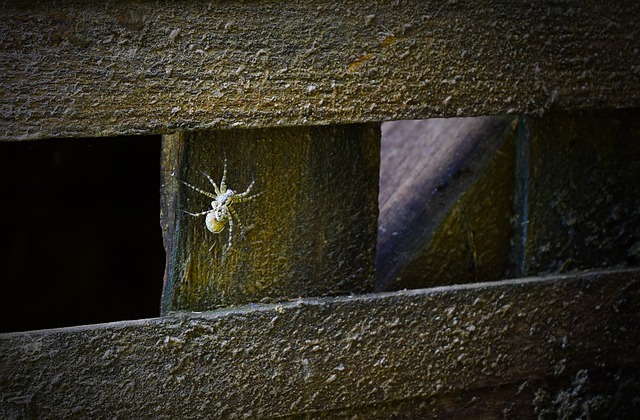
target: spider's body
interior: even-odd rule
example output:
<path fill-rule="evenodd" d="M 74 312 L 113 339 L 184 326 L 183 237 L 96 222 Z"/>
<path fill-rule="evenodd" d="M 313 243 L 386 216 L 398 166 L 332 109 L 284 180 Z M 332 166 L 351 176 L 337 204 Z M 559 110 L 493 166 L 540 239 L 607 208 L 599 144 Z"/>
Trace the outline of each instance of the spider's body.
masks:
<path fill-rule="evenodd" d="M 203 173 L 214 187 L 214 192 L 207 192 L 184 181 L 179 181 L 192 189 L 213 199 L 210 209 L 197 213 L 193 213 L 182 210 L 186 213 L 192 216 L 199 216 L 206 215 L 205 222 L 207 229 L 213 233 L 218 234 L 222 232 L 227 224 L 229 224 L 229 231 L 227 248 L 224 250 L 225 254 L 232 244 L 233 224 L 234 217 L 242 228 L 242 225 L 237 213 L 233 207 L 233 204 L 251 200 L 261 194 L 260 193 L 248 196 L 254 184 L 253 180 L 244 193 L 236 193 L 233 189 L 228 189 L 225 182 L 227 170 L 225 161 L 222 179 L 219 187 L 207 173 Z"/>

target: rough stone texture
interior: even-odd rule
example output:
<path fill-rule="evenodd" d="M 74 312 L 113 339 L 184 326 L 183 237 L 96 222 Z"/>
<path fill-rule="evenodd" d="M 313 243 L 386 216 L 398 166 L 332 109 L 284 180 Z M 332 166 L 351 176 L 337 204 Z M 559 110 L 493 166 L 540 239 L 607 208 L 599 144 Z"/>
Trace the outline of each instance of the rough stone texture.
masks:
<path fill-rule="evenodd" d="M 640 5 L 636 0 L 612 2 L 561 1 L 557 2 L 451 1 L 324 0 L 304 1 L 219 2 L 91 1 L 65 0 L 56 2 L 10 1 L 2 3 L 0 26 L 0 138 L 9 140 L 173 132 L 179 130 L 247 126 L 297 125 L 536 112 L 550 108 L 567 109 L 639 105 L 640 65 L 638 20 Z"/>
<path fill-rule="evenodd" d="M 376 291 L 429 287 L 466 282 L 495 280 L 507 277 L 511 248 L 513 207 L 516 117 L 481 117 L 389 122 L 383 125 L 382 155 L 381 160 L 380 212 L 376 262 L 377 276 Z"/>
<path fill-rule="evenodd" d="M 375 418 L 389 415 L 453 418 L 485 416 L 519 418 L 564 413 L 571 417 L 622 418 L 637 412 L 640 383 L 640 271 L 628 270 L 543 278 L 535 278 L 363 296 L 300 300 L 273 305 L 256 305 L 210 313 L 189 313 L 163 318 L 90 326 L 0 335 L 0 417 L 78 417 L 225 418 L 293 415 L 315 417 L 353 416 L 358 413 Z"/>
<path fill-rule="evenodd" d="M 640 265 L 640 131 L 640 108 L 626 110 L 586 111 L 575 113 L 553 113 L 541 118 L 525 118 L 520 126 L 518 174 L 518 219 L 516 224 L 517 264 L 520 269 L 519 276 L 595 268 Z"/>
<path fill-rule="evenodd" d="M 380 151 L 380 125 L 375 123 L 349 125 L 201 131 L 165 137 L 163 144 L 162 224 L 167 256 L 162 312 L 177 310 L 207 310 L 225 306 L 312 296 L 343 295 L 373 291 L 378 208 L 377 204 Z M 179 183 L 178 178 L 206 191 L 213 191 L 213 187 L 201 171 L 207 172 L 219 186 L 225 161 L 227 165 L 227 187 L 241 194 L 255 179 L 251 194 L 262 194 L 252 200 L 232 205 L 243 225 L 235 218 L 231 246 L 227 251 L 230 223 L 217 235 L 205 228 L 205 216 L 193 217 L 179 210 L 195 213 L 210 210 L 212 199 Z"/>

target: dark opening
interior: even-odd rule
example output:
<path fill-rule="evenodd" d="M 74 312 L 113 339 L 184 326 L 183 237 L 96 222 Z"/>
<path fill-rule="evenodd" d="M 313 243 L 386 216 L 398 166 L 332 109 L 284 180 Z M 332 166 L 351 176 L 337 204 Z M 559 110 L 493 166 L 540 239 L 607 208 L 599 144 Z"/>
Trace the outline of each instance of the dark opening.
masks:
<path fill-rule="evenodd" d="M 2 288 L 0 310 L 0 332 L 39 329 L 151 317 L 158 316 L 165 258 L 159 222 L 159 190 L 160 136 L 89 139 L 69 139 L 0 143 L 0 283 Z"/>

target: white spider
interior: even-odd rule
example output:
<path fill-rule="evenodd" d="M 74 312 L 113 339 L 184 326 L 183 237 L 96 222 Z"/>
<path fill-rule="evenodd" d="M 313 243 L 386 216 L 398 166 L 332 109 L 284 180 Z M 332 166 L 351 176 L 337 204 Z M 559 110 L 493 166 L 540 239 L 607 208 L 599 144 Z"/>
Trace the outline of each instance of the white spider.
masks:
<path fill-rule="evenodd" d="M 232 245 L 233 224 L 233 217 L 237 220 L 239 226 L 242 227 L 241 220 L 232 205 L 251 200 L 260 195 L 260 193 L 248 196 L 254 184 L 253 180 L 245 191 L 237 194 L 233 189 L 227 189 L 226 182 L 227 166 L 225 160 L 222 178 L 220 182 L 220 189 L 209 175 L 201 171 L 213 185 L 215 193 L 207 192 L 184 181 L 180 180 L 179 181 L 196 191 L 213 199 L 211 203 L 211 209 L 196 213 L 192 213 L 184 210 L 180 210 L 192 216 L 199 216 L 206 215 L 205 224 L 208 230 L 213 233 L 218 234 L 222 232 L 228 221 L 229 225 L 229 231 L 227 248 L 222 251 L 224 255 Z"/>

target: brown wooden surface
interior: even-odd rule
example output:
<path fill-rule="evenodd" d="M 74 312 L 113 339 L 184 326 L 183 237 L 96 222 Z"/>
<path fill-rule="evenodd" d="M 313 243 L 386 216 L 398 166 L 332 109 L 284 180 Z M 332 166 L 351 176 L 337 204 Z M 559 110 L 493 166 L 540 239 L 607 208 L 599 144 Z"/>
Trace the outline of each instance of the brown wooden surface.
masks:
<path fill-rule="evenodd" d="M 194 132 L 164 137 L 162 169 L 163 178 L 162 219 L 167 259 L 162 311 L 199 310 L 265 300 L 284 300 L 305 296 L 340 295 L 373 291 L 380 149 L 379 123 L 350 125 Z M 227 186 L 241 193 L 255 180 L 251 193 L 261 194 L 253 200 L 233 205 L 242 223 L 234 222 L 232 246 L 226 251 L 230 225 L 217 235 L 205 229 L 205 216 L 193 217 L 180 210 L 197 213 L 211 208 L 212 199 L 178 182 L 178 178 L 206 191 L 214 190 L 202 171 L 210 175 L 216 183 L 220 184 L 225 160 L 227 164 Z"/>
<path fill-rule="evenodd" d="M 631 418 L 636 413 L 640 388 L 640 271 L 626 270 L 527 279 L 361 296 L 302 300 L 274 305 L 255 305 L 236 309 L 92 326 L 0 335 L 0 417 L 163 418 L 260 418 L 290 415 L 328 418 L 362 416 L 369 418 L 409 417 L 416 418 L 546 418 Z"/>
<path fill-rule="evenodd" d="M 525 275 L 618 266 L 631 266 L 640 264 L 640 152 L 640 108 L 625 110 L 589 111 L 575 113 L 554 113 L 541 118 L 527 117 L 521 125 L 522 132 L 518 143 L 520 150 L 518 216 L 516 227 L 519 275 Z"/>
<path fill-rule="evenodd" d="M 531 112 L 549 110 L 639 105 L 640 65 L 638 20 L 640 3 L 634 0 L 602 3 L 595 1 L 534 2 L 414 0 L 399 2 L 383 0 L 318 0 L 299 2 L 270 1 L 250 2 L 203 2 L 195 0 L 177 2 L 131 1 L 64 0 L 55 2 L 11 1 L 2 3 L 0 25 L 0 138 L 5 140 L 166 133 L 189 129 L 319 124 Z"/>
<path fill-rule="evenodd" d="M 509 271 L 509 258 L 511 250 L 515 158 L 514 145 L 517 119 L 513 117 L 482 117 L 390 122 L 383 124 L 379 225 L 377 249 L 377 291 L 429 287 L 455 283 L 504 278 Z"/>
<path fill-rule="evenodd" d="M 616 266 L 634 266 L 640 263 L 640 192 L 637 181 L 640 177 L 639 109 L 548 113 L 545 117 L 523 117 L 519 120 L 494 117 L 385 123 L 383 127 L 379 232 L 377 252 L 377 290 L 425 287 L 484 278 L 492 279 Z"/>
<path fill-rule="evenodd" d="M 7 140 L 175 132 L 183 130 L 361 122 L 395 119 L 639 106 L 638 2 L 507 3 L 488 0 L 474 3 L 412 0 L 405 2 L 315 1 L 293 4 L 274 1 L 208 3 L 104 2 L 67 0 L 55 3 L 5 1 L 0 22 L 0 139 Z M 491 417 L 506 416 L 629 417 L 636 413 L 640 379 L 638 270 L 628 270 L 532 279 L 365 296 L 302 300 L 290 303 L 250 306 L 219 312 L 0 336 L 0 417 L 125 417 L 336 416 Z M 597 146 L 598 166 L 573 155 L 580 136 L 566 143 L 560 138 L 560 153 L 545 161 L 532 154 L 532 171 L 550 171 L 531 203 L 543 209 L 535 237 L 522 250 L 523 272 L 585 267 L 584 262 L 606 265 L 637 261 L 637 193 L 624 190 L 635 183 L 635 146 L 602 137 L 610 148 Z M 234 277 L 244 249 L 255 246 L 257 237 L 278 233 L 279 214 L 260 225 L 260 201 L 242 207 L 249 228 L 219 273 Z M 200 255 L 190 260 L 170 245 L 174 281 L 212 268 L 204 226 L 183 222 Z M 180 224 L 175 205 L 207 203 L 187 194 L 164 202 L 164 229 Z M 256 168 L 256 191 L 263 187 L 275 208 L 288 207 L 281 191 L 260 183 L 278 172 Z M 200 299 L 213 283 L 201 282 L 195 294 L 164 300 L 197 308 L 210 307 Z M 251 164 L 234 165 L 229 155 L 230 179 L 246 187 L 253 173 Z M 570 122 L 568 132 L 581 133 L 614 127 L 602 115 L 593 125 Z M 305 290 L 314 286 L 298 261 L 290 278 Z M 223 303 L 247 290 L 260 290 L 264 281 L 225 290 Z M 552 116 L 538 133 L 556 133 L 567 121 Z M 176 172 L 192 184 L 198 167 L 187 164 Z M 566 157 L 581 163 L 554 176 Z M 335 276 L 319 277 L 318 288 L 335 284 Z M 164 171 L 165 189 L 174 180 Z M 528 236 L 530 221 L 519 219 Z M 268 255 L 257 264 L 279 261 Z M 335 199 L 336 188 L 321 198 Z M 570 186 L 557 189 L 558 179 Z M 618 158 L 631 165 L 615 166 Z"/>

